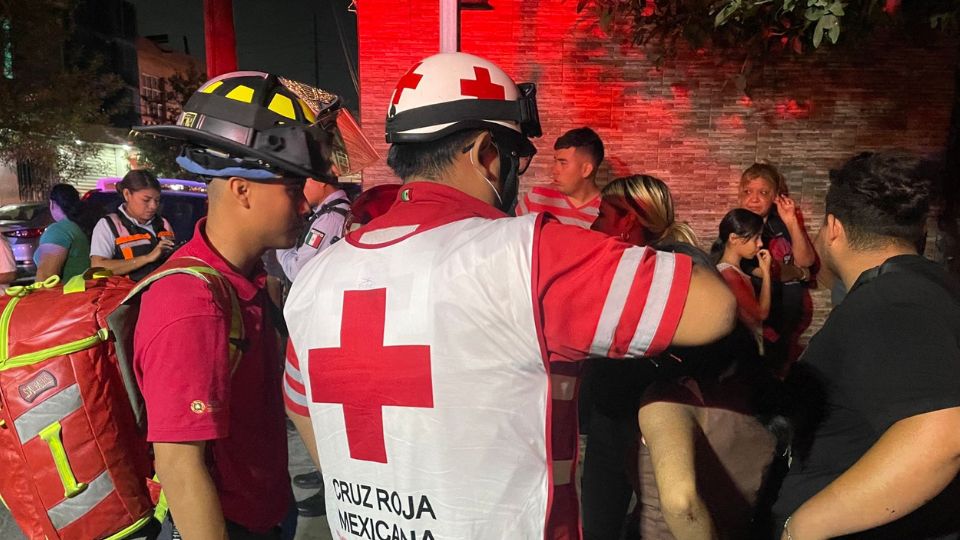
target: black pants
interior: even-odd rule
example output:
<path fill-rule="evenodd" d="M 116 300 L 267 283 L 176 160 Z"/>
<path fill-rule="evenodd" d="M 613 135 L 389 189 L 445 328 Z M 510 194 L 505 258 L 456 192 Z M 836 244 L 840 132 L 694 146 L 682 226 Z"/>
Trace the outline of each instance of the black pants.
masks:
<path fill-rule="evenodd" d="M 594 409 L 590 418 L 591 429 L 587 441 L 583 469 L 581 498 L 584 540 L 615 540 L 620 538 L 633 492 L 633 488 L 629 480 L 627 467 L 628 453 L 637 436 L 638 429 L 635 417 L 612 418 Z"/>

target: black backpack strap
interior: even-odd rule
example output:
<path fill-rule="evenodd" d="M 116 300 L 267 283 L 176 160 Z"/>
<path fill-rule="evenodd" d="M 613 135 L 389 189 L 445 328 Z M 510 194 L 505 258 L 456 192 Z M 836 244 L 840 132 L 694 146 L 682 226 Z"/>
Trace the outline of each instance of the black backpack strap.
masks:
<path fill-rule="evenodd" d="M 345 218 L 349 212 L 350 200 L 343 198 L 339 198 L 321 206 L 316 213 L 316 217 L 313 218 L 314 220 L 321 215 L 332 212 L 339 213 Z M 343 208 L 345 204 L 347 208 Z"/>
<path fill-rule="evenodd" d="M 308 219 L 307 225 L 298 239 L 296 248 L 303 246 L 307 236 L 312 228 L 313 223 L 320 217 L 332 212 L 340 214 L 344 218 L 348 217 L 350 201 L 344 198 L 339 198 L 322 205 Z M 347 206 L 345 209 L 343 205 Z"/>
<path fill-rule="evenodd" d="M 107 222 L 108 227 L 113 235 L 114 239 L 118 238 L 120 237 L 120 233 L 115 224 L 113 218 L 112 220 L 111 215 L 117 215 L 112 213 L 111 213 L 106 215 L 102 218 Z"/>
<path fill-rule="evenodd" d="M 913 273 L 917 275 L 922 275 L 928 278 L 946 291 L 955 301 L 960 302 L 960 284 L 954 280 L 950 279 L 950 275 L 941 276 L 918 272 L 908 265 L 896 260 L 887 260 L 879 266 L 864 271 L 847 293 L 847 296 L 860 287 L 872 281 L 882 274 L 895 273 Z"/>
<path fill-rule="evenodd" d="M 135 231 L 140 230 L 145 230 L 139 224 L 135 223 L 126 216 L 123 212 L 118 209 L 118 210 L 115 214 L 118 219 L 127 229 L 130 234 L 134 234 Z"/>

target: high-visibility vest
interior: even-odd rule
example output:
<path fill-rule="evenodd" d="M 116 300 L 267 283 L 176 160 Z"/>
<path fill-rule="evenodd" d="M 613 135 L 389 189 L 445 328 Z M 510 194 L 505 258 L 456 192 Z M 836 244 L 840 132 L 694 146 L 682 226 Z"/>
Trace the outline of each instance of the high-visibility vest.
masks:
<path fill-rule="evenodd" d="M 539 539 L 543 539 L 552 498 L 561 486 L 572 491 L 573 461 L 554 462 L 551 455 L 551 398 L 575 400 L 576 377 L 564 376 L 552 380 L 538 336 L 532 274 L 535 215 L 506 220 L 464 219 L 391 242 L 391 237 L 411 232 L 415 227 L 394 227 L 364 233 L 362 242 L 381 244 L 374 248 L 353 245 L 351 237 L 332 246 L 298 276 L 286 305 L 285 316 L 300 369 L 292 376 L 302 378 L 323 466 L 327 515 L 333 538 Z"/>
<path fill-rule="evenodd" d="M 161 239 L 174 240 L 174 234 L 168 221 L 158 214 L 153 219 L 151 223 L 154 234 L 130 220 L 121 211 L 105 215 L 108 225 L 115 238 L 115 248 L 114 255 L 115 259 L 129 260 L 135 257 L 149 254 L 157 245 Z M 161 260 L 157 262 L 148 264 L 127 275 L 136 282 L 160 266 L 164 262 Z"/>

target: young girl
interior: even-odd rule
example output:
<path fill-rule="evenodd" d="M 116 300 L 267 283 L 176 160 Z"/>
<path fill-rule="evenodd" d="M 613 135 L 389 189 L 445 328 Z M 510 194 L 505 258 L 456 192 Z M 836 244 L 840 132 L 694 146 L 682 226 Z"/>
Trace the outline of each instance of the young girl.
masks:
<path fill-rule="evenodd" d="M 722 220 L 719 227 L 719 237 L 713 247 L 712 251 L 717 261 L 717 268 L 738 299 L 738 315 L 741 321 L 751 329 L 756 337 L 761 354 L 763 354 L 763 337 L 770 339 L 774 336 L 764 336 L 771 331 L 764 329 L 763 322 L 769 315 L 771 302 L 771 256 L 769 251 L 763 248 L 761 233 L 764 223 L 761 216 L 745 209 L 734 209 L 727 213 Z M 750 277 L 740 269 L 742 259 L 758 259 L 757 271 L 761 280 L 759 298 L 755 295 Z"/>

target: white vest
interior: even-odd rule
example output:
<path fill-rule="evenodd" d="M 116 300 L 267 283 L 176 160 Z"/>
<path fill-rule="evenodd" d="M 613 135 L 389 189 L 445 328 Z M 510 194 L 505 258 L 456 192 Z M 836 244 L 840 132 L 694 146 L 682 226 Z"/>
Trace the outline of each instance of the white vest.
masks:
<path fill-rule="evenodd" d="M 323 470 L 327 516 L 333 538 L 481 540 L 543 538 L 551 483 L 547 436 L 550 384 L 535 325 L 531 270 L 535 215 L 520 218 L 492 220 L 472 218 L 439 227 L 382 247 L 362 248 L 341 240 L 305 266 L 288 297 L 285 314 L 303 377 Z M 397 227 L 364 233 L 364 244 L 383 243 L 413 229 Z"/>

